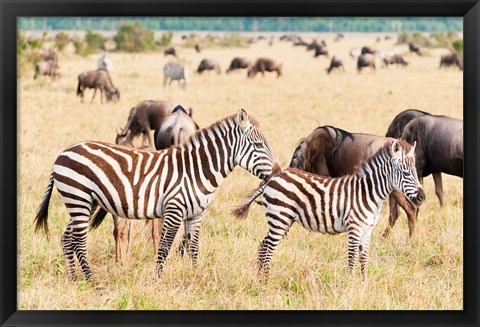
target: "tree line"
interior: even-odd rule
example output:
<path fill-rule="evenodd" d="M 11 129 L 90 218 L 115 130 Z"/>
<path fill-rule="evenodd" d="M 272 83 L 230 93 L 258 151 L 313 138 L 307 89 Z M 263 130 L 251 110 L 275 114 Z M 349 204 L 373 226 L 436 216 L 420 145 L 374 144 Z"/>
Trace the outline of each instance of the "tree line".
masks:
<path fill-rule="evenodd" d="M 408 17 L 387 17 L 383 18 L 371 17 L 358 18 L 354 17 L 188 17 L 188 19 L 181 17 L 82 17 L 75 18 L 68 17 L 23 17 L 18 20 L 18 29 L 23 30 L 90 30 L 113 31 L 117 30 L 125 23 L 137 22 L 144 28 L 152 30 L 190 31 L 194 30 L 201 31 L 272 32 L 276 31 L 295 32 L 397 32 L 419 31 L 424 32 L 463 31 L 463 21 L 461 17 L 434 17 L 430 18 Z"/>

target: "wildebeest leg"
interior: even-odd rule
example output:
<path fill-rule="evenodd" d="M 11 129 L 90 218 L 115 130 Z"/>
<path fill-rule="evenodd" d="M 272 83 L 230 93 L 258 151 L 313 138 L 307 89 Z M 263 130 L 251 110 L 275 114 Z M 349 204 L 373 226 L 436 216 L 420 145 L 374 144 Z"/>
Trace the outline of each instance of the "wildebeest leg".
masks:
<path fill-rule="evenodd" d="M 97 90 L 98 89 L 94 88 L 94 92 L 92 98 L 90 102 L 90 104 L 94 102 L 93 101 L 95 97 Z"/>
<path fill-rule="evenodd" d="M 103 103 L 103 90 L 104 89 L 100 88 L 101 103 L 102 105 Z"/>
<path fill-rule="evenodd" d="M 432 174 L 434 181 L 436 194 L 439 200 L 440 204 L 440 206 L 443 206 L 443 188 L 441 174 L 440 172 L 434 172 Z"/>
<path fill-rule="evenodd" d="M 407 216 L 409 227 L 409 237 L 413 236 L 415 229 L 415 224 L 417 219 L 418 211 L 418 207 L 411 202 L 400 192 L 395 191 L 390 194 L 395 200 L 404 210 Z M 392 228 L 398 218 L 398 211 L 395 216 L 390 217 L 390 228 Z"/>
<path fill-rule="evenodd" d="M 389 218 L 389 224 L 384 232 L 382 236 L 384 238 L 388 238 L 392 229 L 398 218 L 398 209 L 397 202 L 393 194 L 389 194 L 389 211 L 390 209 Z"/>
<path fill-rule="evenodd" d="M 132 223 L 130 219 L 125 218 L 121 218 L 113 214 L 114 228 L 113 232 L 116 244 L 116 263 L 119 263 L 124 266 L 127 265 L 130 257 L 130 246 L 129 246 L 131 239 Z"/>
<path fill-rule="evenodd" d="M 163 220 L 161 219 L 153 219 L 151 222 L 152 226 L 151 227 L 151 235 L 153 243 L 154 249 L 154 253 L 157 253 L 158 251 L 159 246 L 160 242 L 160 237 L 162 230 L 162 226 Z"/>
<path fill-rule="evenodd" d="M 165 88 L 166 84 L 168 77 L 166 76 L 164 76 L 164 80 L 163 85 Z"/>

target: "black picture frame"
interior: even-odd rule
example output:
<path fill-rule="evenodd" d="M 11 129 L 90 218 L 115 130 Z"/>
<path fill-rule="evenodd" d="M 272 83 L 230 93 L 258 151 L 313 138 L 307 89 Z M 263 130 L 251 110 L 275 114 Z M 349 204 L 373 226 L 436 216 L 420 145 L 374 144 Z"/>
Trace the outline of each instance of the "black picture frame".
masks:
<path fill-rule="evenodd" d="M 447 325 L 478 326 L 480 321 L 479 306 L 479 216 L 479 177 L 477 169 L 479 165 L 479 57 L 480 5 L 477 0 L 365 1 L 361 0 L 315 1 L 214 1 L 210 0 L 194 1 L 132 1 L 63 1 L 47 0 L 16 1 L 0 0 L 1 19 L 0 57 L 1 61 L 1 83 L 0 137 L 1 145 L 0 176 L 1 193 L 0 202 L 0 255 L 0 322 L 2 326 L 84 326 L 95 325 L 104 326 L 203 325 L 207 326 L 234 325 L 365 325 Z M 16 19 L 22 16 L 249 16 L 421 16 L 459 16 L 464 18 L 464 144 L 465 149 L 464 206 L 464 310 L 456 311 L 186 311 L 31 311 L 17 310 L 17 259 L 16 226 L 17 206 L 17 126 Z"/>

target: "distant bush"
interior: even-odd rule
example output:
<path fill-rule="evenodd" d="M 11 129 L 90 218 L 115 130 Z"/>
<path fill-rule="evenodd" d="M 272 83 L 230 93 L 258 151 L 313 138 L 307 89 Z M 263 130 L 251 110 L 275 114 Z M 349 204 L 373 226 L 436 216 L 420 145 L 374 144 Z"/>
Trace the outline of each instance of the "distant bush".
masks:
<path fill-rule="evenodd" d="M 60 32 L 56 34 L 54 40 L 55 46 L 59 51 L 63 51 L 66 46 L 70 41 L 70 38 L 68 34 L 63 32 Z"/>
<path fill-rule="evenodd" d="M 118 50 L 121 50 L 131 52 L 139 52 L 149 50 L 153 50 L 155 46 L 154 37 L 153 31 L 146 29 L 142 27 L 136 22 L 134 23 L 127 23 L 122 25 L 118 31 L 114 38 Z"/>
<path fill-rule="evenodd" d="M 162 33 L 160 40 L 157 43 L 157 45 L 161 47 L 165 47 L 170 45 L 173 37 L 173 32 Z"/>
<path fill-rule="evenodd" d="M 87 31 L 85 38 L 86 45 L 91 51 L 95 52 L 99 51 L 104 50 L 104 44 L 105 40 L 103 36 L 101 34 L 95 33 L 91 31 Z"/>
<path fill-rule="evenodd" d="M 42 37 L 39 39 L 29 39 L 25 37 L 23 33 L 17 31 L 17 77 L 21 77 L 30 69 L 32 69 L 32 63 L 33 65 L 42 60 L 39 51 L 43 46 L 46 40 L 47 33 L 43 33 Z"/>
<path fill-rule="evenodd" d="M 225 47 L 244 47 L 248 45 L 247 39 L 243 36 L 239 34 L 233 33 L 235 34 L 227 34 L 222 38 L 220 40 L 219 45 Z"/>
<path fill-rule="evenodd" d="M 452 44 L 453 49 L 458 52 L 460 56 L 462 59 L 463 60 L 464 47 L 463 45 L 464 43 L 462 39 L 456 39 Z"/>

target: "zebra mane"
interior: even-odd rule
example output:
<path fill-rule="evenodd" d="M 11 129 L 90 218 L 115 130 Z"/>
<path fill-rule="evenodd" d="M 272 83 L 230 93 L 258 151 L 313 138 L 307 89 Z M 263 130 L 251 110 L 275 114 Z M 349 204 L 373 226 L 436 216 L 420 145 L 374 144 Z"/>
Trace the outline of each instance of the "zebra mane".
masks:
<path fill-rule="evenodd" d="M 373 172 L 372 167 L 375 160 L 379 157 L 391 157 L 393 153 L 392 152 L 392 145 L 393 141 L 389 141 L 373 155 L 361 163 L 355 166 L 354 170 L 354 174 L 359 177 L 363 177 L 369 173 Z M 412 146 L 406 141 L 402 139 L 397 139 L 405 154 L 409 152 Z"/>
<path fill-rule="evenodd" d="M 196 142 L 201 142 L 201 136 L 206 134 L 208 131 L 216 129 L 223 126 L 233 125 L 236 126 L 237 124 L 236 118 L 237 114 L 234 114 L 226 117 L 215 122 L 209 126 L 198 130 L 195 134 L 191 135 L 187 140 L 184 145 L 186 147 Z M 254 126 L 258 128 L 259 124 L 258 120 L 253 116 L 249 114 L 248 117 L 250 123 Z"/>

